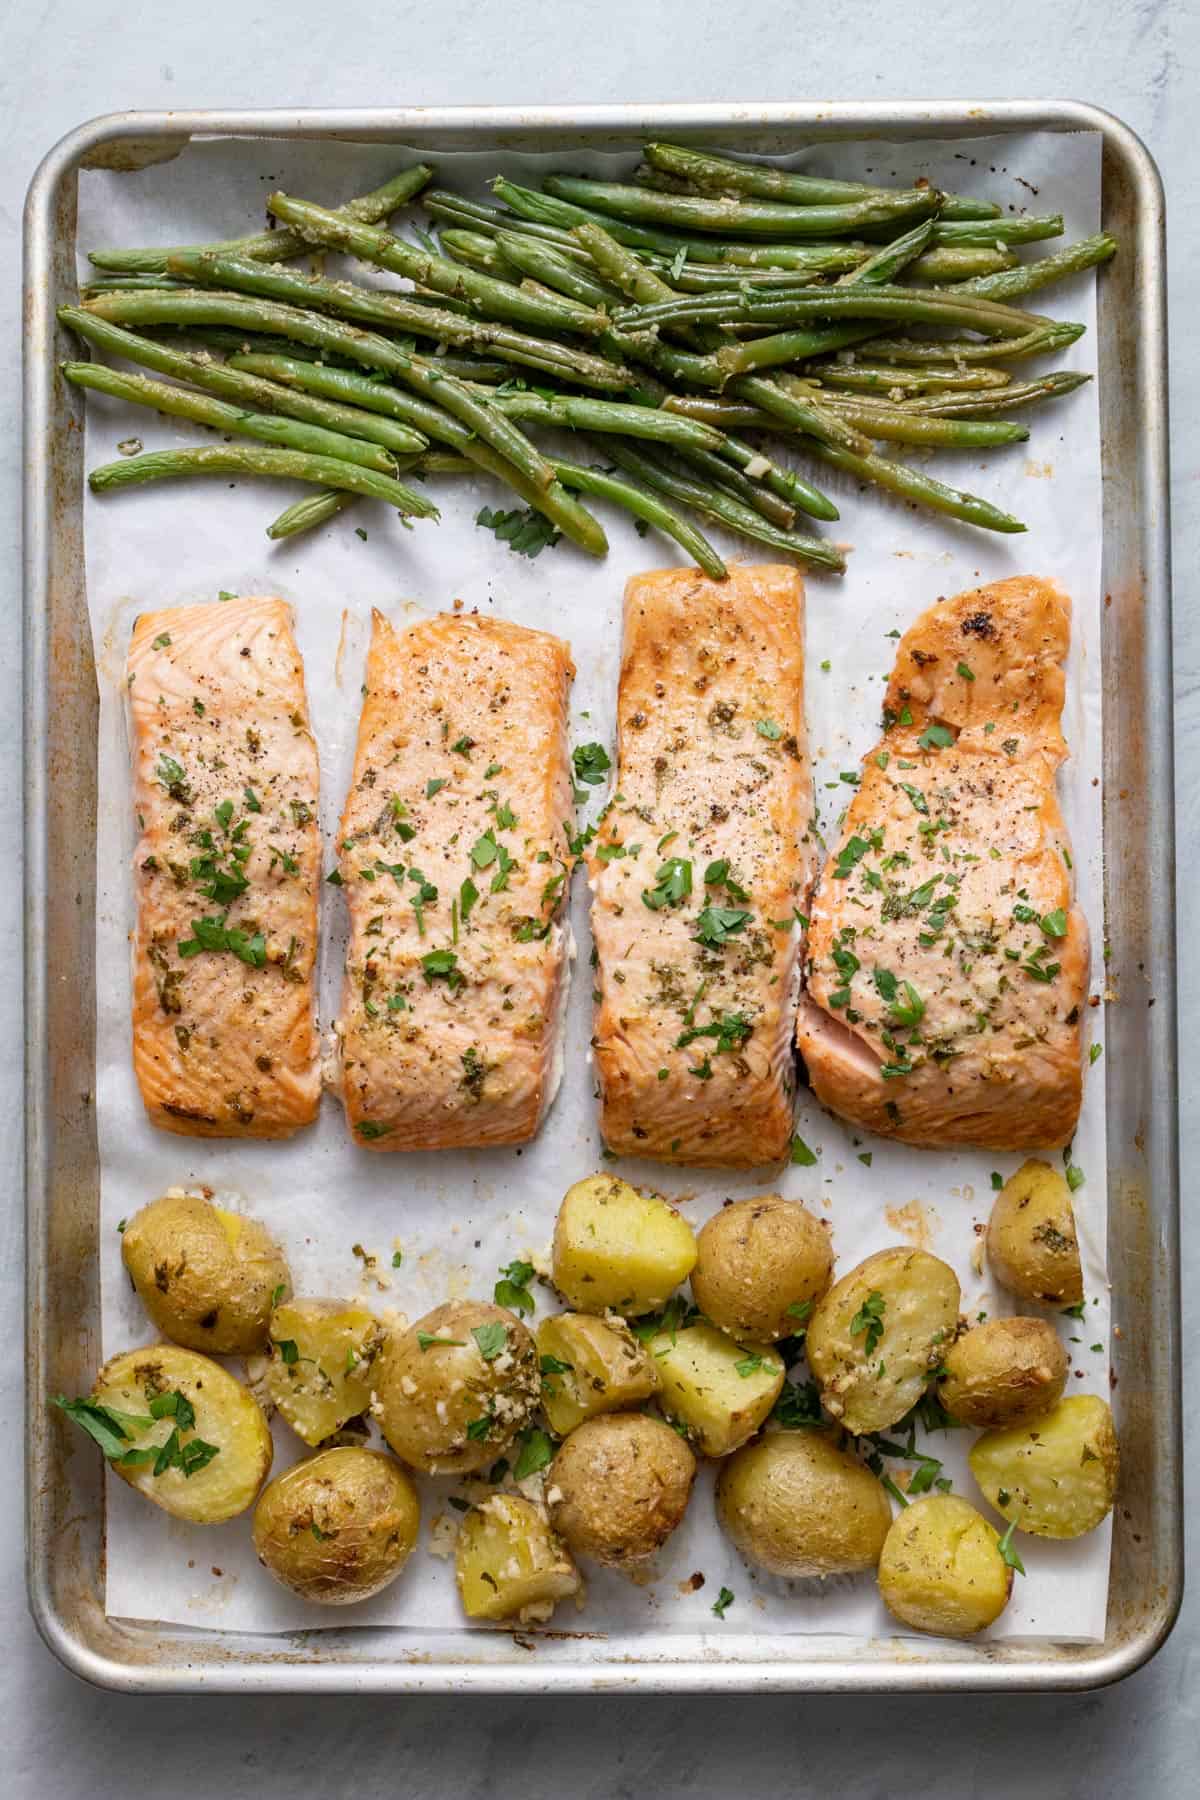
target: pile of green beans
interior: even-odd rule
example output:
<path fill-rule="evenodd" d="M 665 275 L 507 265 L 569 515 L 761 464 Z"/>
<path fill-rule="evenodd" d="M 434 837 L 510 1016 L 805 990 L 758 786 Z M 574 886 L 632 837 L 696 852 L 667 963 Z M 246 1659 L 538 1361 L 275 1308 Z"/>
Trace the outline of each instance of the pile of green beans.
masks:
<path fill-rule="evenodd" d="M 1118 247 L 1107 233 L 1025 261 L 1020 248 L 1062 235 L 1062 217 L 1003 214 L 995 202 L 918 185 L 900 189 L 846 181 L 654 141 L 630 182 L 551 173 L 536 190 L 499 176 L 487 201 L 432 187 L 434 169 L 417 163 L 372 192 L 332 208 L 279 192 L 267 201 L 273 229 L 215 243 L 92 251 L 97 276 L 59 320 L 93 350 L 154 373 L 127 373 L 95 360 L 62 363 L 69 384 L 210 428 L 224 441 L 140 454 L 91 472 L 95 492 L 204 472 L 293 478 L 316 488 L 267 526 L 271 538 L 293 538 L 369 498 L 385 501 L 407 521 L 439 517 L 433 500 L 410 485 L 468 473 L 501 482 L 587 554 L 604 555 L 607 535 L 585 501 L 611 503 L 669 537 L 714 579 L 726 569 L 692 515 L 823 572 L 844 569 L 842 547 L 797 528 L 799 520 L 837 521 L 837 504 L 777 450 L 776 445 L 913 503 L 993 531 L 1024 530 L 1012 515 L 879 450 L 881 444 L 994 452 L 1029 438 L 1027 424 L 1001 415 L 1074 391 L 1089 375 L 1063 370 L 1016 379 L 1008 364 L 1066 349 L 1084 330 L 1025 309 L 1027 295 L 1104 263 Z M 402 279 L 405 287 L 368 285 L 325 271 L 329 252 Z M 392 231 L 391 216 L 418 200 L 440 236 Z M 596 444 L 568 460 L 531 437 L 544 429 Z M 313 273 L 294 261 L 309 252 L 320 259 Z"/>

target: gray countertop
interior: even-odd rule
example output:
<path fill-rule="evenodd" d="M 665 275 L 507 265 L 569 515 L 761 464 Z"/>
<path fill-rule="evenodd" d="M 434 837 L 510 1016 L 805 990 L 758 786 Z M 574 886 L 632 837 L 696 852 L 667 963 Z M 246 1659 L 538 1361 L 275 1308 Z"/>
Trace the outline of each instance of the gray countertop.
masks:
<path fill-rule="evenodd" d="M 25 1610 L 21 1555 L 20 877 L 19 356 L 18 242 L 23 193 L 38 158 L 73 124 L 98 113 L 137 107 L 816 98 L 1081 97 L 1119 114 L 1148 142 L 1167 183 L 1171 280 L 1180 941 L 1184 1207 L 1200 1131 L 1197 1075 L 1187 1053 L 1198 1000 L 1200 789 L 1190 770 L 1200 751 L 1200 616 L 1193 612 L 1200 547 L 1200 355 L 1194 321 L 1200 274 L 1200 189 L 1188 145 L 1200 96 L 1200 11 L 1185 0 L 1104 0 L 1092 7 L 1032 0 L 946 11 L 893 0 L 839 9 L 704 0 L 561 0 L 553 9 L 445 0 L 435 9 L 398 0 L 388 8 L 294 0 L 287 9 L 213 0 L 197 10 L 140 8 L 107 0 L 0 1 L 0 229 L 9 263 L 0 298 L 0 390 L 11 397 L 7 428 L 0 437 L 0 546 L 9 578 L 0 624 L 0 842 L 10 847 L 0 897 L 1 1116 L 13 1121 L 0 1140 L 0 1313 L 11 1351 L 0 1369 L 0 1399 L 10 1452 L 0 1465 L 0 1502 L 9 1521 L 0 1558 L 0 1716 L 4 1720 L 3 1786 L 12 1798 L 92 1799 L 170 1778 L 223 1800 L 287 1793 L 294 1800 L 340 1792 L 411 1794 L 418 1800 L 564 1792 L 610 1797 L 837 1791 L 848 1800 L 908 1792 L 947 1797 L 1134 1794 L 1168 1800 L 1194 1790 L 1200 1710 L 1200 1605 L 1193 1591 L 1172 1639 L 1149 1667 L 1117 1688 L 1093 1696 L 860 1700 L 848 1698 L 499 1700 L 141 1700 L 91 1691 L 63 1672 L 41 1645 Z M 1185 1222 L 1185 1347 L 1200 1250 Z M 1188 1396 L 1195 1393 L 1198 1356 L 1190 1350 Z"/>

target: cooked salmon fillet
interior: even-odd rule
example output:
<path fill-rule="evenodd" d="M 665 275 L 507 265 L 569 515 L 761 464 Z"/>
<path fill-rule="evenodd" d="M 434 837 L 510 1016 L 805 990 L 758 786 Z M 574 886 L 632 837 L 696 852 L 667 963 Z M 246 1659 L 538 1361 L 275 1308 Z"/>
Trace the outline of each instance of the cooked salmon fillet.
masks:
<path fill-rule="evenodd" d="M 314 1120 L 321 1095 L 313 1006 L 320 848 L 317 820 L 318 758 L 309 724 L 302 661 L 293 636 L 290 608 L 280 599 L 250 597 L 142 614 L 134 625 L 127 666 L 135 805 L 140 834 L 134 860 L 137 912 L 133 957 L 133 1061 L 150 1120 L 168 1131 L 210 1137 L 283 1138 Z"/>
<path fill-rule="evenodd" d="M 438 614 L 399 632 L 375 612 L 352 785 L 342 819 L 339 872 L 349 905 L 350 929 L 338 1040 L 341 1085 L 349 1123 L 359 1144 L 381 1151 L 519 1144 L 533 1138 L 556 1091 L 561 1071 L 561 1036 L 571 944 L 560 915 L 572 866 L 569 835 L 574 803 L 567 751 L 566 708 L 574 670 L 567 645 L 553 636 L 493 618 Z"/>
<path fill-rule="evenodd" d="M 803 587 L 792 567 L 741 565 L 722 583 L 683 567 L 634 576 L 626 586 L 615 795 L 589 857 L 597 998 L 593 1044 L 601 1088 L 603 1137 L 610 1150 L 684 1164 L 746 1168 L 780 1161 L 790 1143 L 794 1084 L 792 1033 L 800 972 L 802 913 L 813 872 L 812 794 L 803 705 Z"/>
<path fill-rule="evenodd" d="M 798 1042 L 814 1092 L 830 1109 L 868 1130 L 927 1147 L 968 1144 L 996 1150 L 1046 1148 L 1068 1143 L 1076 1127 L 1082 1095 L 1082 1031 L 1089 967 L 1087 926 L 1074 900 L 1071 852 L 1055 789 L 1056 771 L 1068 753 L 1060 728 L 1071 603 L 1053 582 L 1020 576 L 940 602 L 922 615 L 900 641 L 886 700 L 884 737 L 863 762 L 861 781 L 816 891 L 809 935 L 807 985 L 799 1016 Z"/>

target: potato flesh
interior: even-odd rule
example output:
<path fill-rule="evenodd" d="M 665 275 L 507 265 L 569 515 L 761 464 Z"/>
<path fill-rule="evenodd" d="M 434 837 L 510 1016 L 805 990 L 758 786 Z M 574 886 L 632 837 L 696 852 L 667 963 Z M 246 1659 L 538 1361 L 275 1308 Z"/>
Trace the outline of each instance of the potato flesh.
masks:
<path fill-rule="evenodd" d="M 992 1273 L 1002 1286 L 1023 1298 L 1060 1305 L 1076 1305 L 1083 1297 L 1082 1272 L 1070 1188 L 1061 1172 L 1041 1160 L 1029 1159 L 1004 1185 L 994 1203 L 986 1238 L 987 1259 Z"/>
<path fill-rule="evenodd" d="M 955 1637 L 971 1636 L 992 1624 L 1008 1604 L 1013 1574 L 1001 1555 L 996 1530 L 967 1502 L 953 1495 L 931 1495 L 914 1502 L 894 1520 L 885 1542 L 879 1565 L 879 1587 L 886 1606 L 901 1623 L 923 1632 Z"/>
<path fill-rule="evenodd" d="M 634 1317 L 662 1309 L 676 1287 L 689 1276 L 697 1257 L 696 1239 L 689 1225 L 659 1196 L 642 1194 L 619 1178 L 597 1175 L 575 1184 L 564 1197 L 557 1219 L 553 1249 L 553 1277 L 555 1285 L 573 1310 L 600 1314 L 610 1309 Z"/>
<path fill-rule="evenodd" d="M 518 1618 L 525 1622 L 548 1618 L 559 1600 L 579 1592 L 581 1584 L 577 1568 L 536 1506 L 520 1496 L 496 1493 L 463 1519 L 456 1546 L 456 1577 L 463 1608 L 469 1618 L 495 1620 Z"/>
<path fill-rule="evenodd" d="M 266 1373 L 266 1390 L 280 1414 L 306 1444 L 316 1447 L 348 1421 L 366 1411 L 370 1405 L 373 1361 L 382 1339 L 380 1323 L 365 1306 L 318 1300 L 296 1300 L 276 1306 L 271 1318 L 271 1354 Z"/>
<path fill-rule="evenodd" d="M 255 1509 L 253 1531 L 258 1558 L 276 1579 L 306 1600 L 325 1605 L 349 1605 L 378 1593 L 399 1574 L 414 1547 L 419 1530 L 420 1506 L 415 1487 L 405 1471 L 389 1456 L 361 1449 L 339 1447 L 292 1466 L 265 1488 Z"/>
<path fill-rule="evenodd" d="M 783 1577 L 796 1578 L 852 1573 L 876 1566 L 892 1520 L 891 1509 L 883 1488 L 869 1469 L 819 1430 L 773 1432 L 739 1449 L 722 1467 L 717 1482 L 717 1517 L 743 1556 L 753 1563 Z"/>
<path fill-rule="evenodd" d="M 768 1416 L 782 1388 L 786 1370 L 781 1358 L 770 1348 L 742 1346 L 706 1322 L 657 1331 L 648 1344 L 658 1368 L 663 1409 L 686 1426 L 690 1438 L 704 1455 L 716 1457 L 726 1456 L 748 1440 Z"/>
<path fill-rule="evenodd" d="M 217 1447 L 217 1455 L 189 1476 L 174 1466 L 155 1477 L 151 1462 L 125 1467 L 114 1461 L 110 1465 L 123 1480 L 173 1516 L 196 1523 L 220 1523 L 241 1513 L 252 1504 L 270 1468 L 274 1449 L 266 1419 L 250 1392 L 217 1363 L 199 1353 L 166 1343 L 119 1355 L 101 1369 L 91 1397 L 101 1405 L 137 1417 L 148 1417 L 151 1400 L 178 1390 L 195 1410 L 195 1425 L 179 1434 L 183 1446 L 198 1440 Z M 170 1438 L 177 1421 L 168 1415 L 135 1432 L 130 1449 L 161 1448 Z"/>
<path fill-rule="evenodd" d="M 972 1474 L 990 1504 L 1024 1533 L 1056 1539 L 1078 1538 L 1098 1526 L 1113 1507 L 1119 1472 L 1119 1449 L 1111 1412 L 1105 1400 L 1093 1395 L 1075 1395 L 1059 1402 L 1055 1408 L 1026 1424 L 983 1434 L 968 1453 Z"/>
<path fill-rule="evenodd" d="M 904 1416 L 918 1400 L 957 1325 L 961 1289 L 954 1271 L 938 1258 L 918 1249 L 895 1247 L 875 1253 L 836 1283 L 814 1309 L 807 1331 L 807 1355 L 827 1411 L 855 1435 L 885 1429 Z"/>
<path fill-rule="evenodd" d="M 634 1406 L 657 1391 L 660 1381 L 654 1360 L 621 1321 L 611 1322 L 583 1313 L 565 1313 L 543 1320 L 536 1334 L 542 1365 L 542 1407 L 553 1432 L 563 1438 L 589 1417 Z M 564 1369 L 545 1369 L 546 1361 L 570 1365 Z"/>

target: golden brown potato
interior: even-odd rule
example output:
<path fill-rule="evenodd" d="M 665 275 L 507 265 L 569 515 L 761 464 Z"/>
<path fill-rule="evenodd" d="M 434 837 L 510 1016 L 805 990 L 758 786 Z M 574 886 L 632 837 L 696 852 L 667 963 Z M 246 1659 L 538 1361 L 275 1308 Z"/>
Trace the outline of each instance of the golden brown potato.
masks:
<path fill-rule="evenodd" d="M 898 1245 L 873 1254 L 837 1282 L 816 1305 L 807 1329 L 807 1356 L 826 1410 L 855 1435 L 888 1428 L 916 1403 L 957 1328 L 960 1297 L 958 1278 L 947 1264 L 923 1250 Z"/>
<path fill-rule="evenodd" d="M 969 1637 L 991 1625 L 1008 1604 L 1013 1572 L 1003 1559 L 996 1530 L 966 1501 L 955 1495 L 929 1495 L 910 1504 L 894 1521 L 883 1546 L 878 1575 L 881 1595 L 893 1617 L 916 1630 L 952 1637 Z"/>
<path fill-rule="evenodd" d="M 833 1263 L 830 1235 L 824 1224 L 802 1205 L 774 1194 L 732 1202 L 709 1219 L 698 1234 L 698 1258 L 690 1280 L 697 1307 L 713 1324 L 730 1335 L 759 1343 L 775 1341 L 801 1330 L 815 1303 L 830 1285 Z"/>
<path fill-rule="evenodd" d="M 747 1441 L 767 1418 L 783 1386 L 786 1372 L 782 1359 L 770 1347 L 739 1344 L 705 1321 L 698 1320 L 688 1325 L 665 1323 L 648 1342 L 659 1371 L 661 1402 L 665 1412 L 685 1426 L 692 1442 L 705 1456 L 725 1456 Z"/>
<path fill-rule="evenodd" d="M 101 1368 L 92 1393 L 93 1402 L 120 1415 L 131 1447 L 110 1465 L 132 1487 L 173 1516 L 196 1523 L 217 1524 L 238 1515 L 252 1504 L 270 1468 L 274 1449 L 265 1416 L 247 1389 L 217 1363 L 200 1354 L 166 1343 L 120 1354 Z"/>
<path fill-rule="evenodd" d="M 972 1474 L 990 1504 L 1024 1533 L 1058 1539 L 1077 1538 L 1098 1526 L 1113 1507 L 1119 1474 L 1119 1449 L 1111 1412 L 1105 1400 L 1093 1395 L 1076 1395 L 1060 1401 L 1050 1412 L 1019 1426 L 987 1432 L 978 1439 L 968 1455 Z"/>
<path fill-rule="evenodd" d="M 304 1599 L 326 1605 L 349 1605 L 381 1592 L 399 1573 L 415 1545 L 420 1523 L 420 1503 L 409 1475 L 391 1457 L 364 1449 L 335 1448 L 292 1466 L 265 1487 L 255 1509 L 252 1538 L 260 1561 L 278 1581 Z"/>
<path fill-rule="evenodd" d="M 600 1314 L 610 1309 L 633 1317 L 663 1308 L 675 1288 L 690 1274 L 697 1257 L 696 1240 L 688 1223 L 660 1196 L 642 1193 L 613 1175 L 595 1175 L 573 1185 L 564 1198 L 558 1214 L 553 1245 L 553 1283 L 573 1310 Z"/>
<path fill-rule="evenodd" d="M 539 1397 L 538 1357 L 533 1337 L 511 1312 L 488 1303 L 462 1299 L 438 1306 L 403 1334 L 391 1337 L 377 1362 L 374 1383 L 383 1433 L 398 1457 L 426 1473 L 470 1473 L 486 1467 L 501 1456 L 530 1417 Z"/>
<path fill-rule="evenodd" d="M 272 1306 L 290 1291 L 290 1275 L 282 1252 L 261 1222 L 220 1208 L 196 1194 L 173 1189 L 141 1209 L 126 1225 L 121 1242 L 122 1260 L 155 1327 L 174 1342 L 209 1354 L 251 1354 L 265 1349 Z"/>
<path fill-rule="evenodd" d="M 659 1380 L 656 1364 L 622 1319 L 614 1315 L 602 1318 L 582 1313 L 563 1313 L 549 1317 L 538 1326 L 537 1337 L 541 1374 L 542 1406 L 553 1432 L 563 1438 L 586 1418 L 631 1407 L 658 1390 Z"/>
<path fill-rule="evenodd" d="M 1069 1370 L 1068 1354 L 1052 1324 L 1039 1318 L 1011 1317 L 986 1321 L 959 1337 L 942 1360 L 945 1373 L 938 1384 L 938 1396 L 945 1409 L 962 1424 L 983 1429 L 1011 1425 L 1048 1411 L 1061 1398 Z"/>
<path fill-rule="evenodd" d="M 456 1549 L 456 1577 L 463 1608 L 469 1618 L 496 1620 L 516 1618 L 523 1623 L 541 1622 L 549 1618 L 559 1600 L 579 1592 L 581 1584 L 577 1569 L 540 1510 L 530 1501 L 516 1494 L 496 1493 L 468 1513 L 459 1530 Z"/>
<path fill-rule="evenodd" d="M 281 1415 L 303 1441 L 313 1447 L 324 1442 L 350 1420 L 365 1414 L 370 1404 L 376 1359 L 385 1340 L 382 1325 L 362 1304 L 329 1299 L 295 1299 L 275 1307 L 270 1323 L 270 1356 L 265 1375 L 266 1392 Z"/>
<path fill-rule="evenodd" d="M 552 1524 L 571 1552 L 613 1567 L 639 1562 L 660 1549 L 684 1516 L 696 1471 L 696 1459 L 678 1434 L 661 1421 L 636 1413 L 597 1416 L 577 1427 L 560 1447 L 547 1475 L 546 1493 Z"/>
<path fill-rule="evenodd" d="M 1043 1161 L 1031 1158 L 1007 1181 L 995 1199 L 985 1242 L 989 1266 L 998 1283 L 1024 1299 L 1063 1305 L 1077 1304 L 1083 1297 L 1082 1272 L 1070 1190 L 1062 1173 Z"/>
<path fill-rule="evenodd" d="M 717 1480 L 716 1503 L 719 1522 L 748 1561 L 783 1577 L 802 1577 L 849 1573 L 876 1566 L 893 1518 L 883 1486 L 866 1467 L 822 1430 L 776 1431 L 745 1446 L 723 1464 Z"/>

